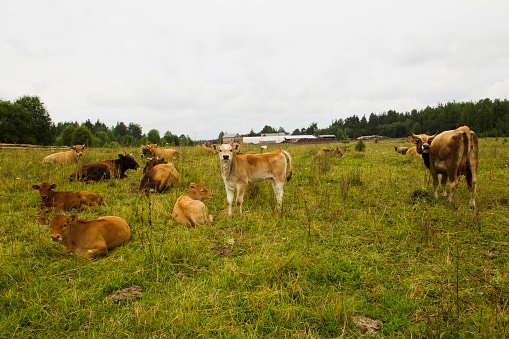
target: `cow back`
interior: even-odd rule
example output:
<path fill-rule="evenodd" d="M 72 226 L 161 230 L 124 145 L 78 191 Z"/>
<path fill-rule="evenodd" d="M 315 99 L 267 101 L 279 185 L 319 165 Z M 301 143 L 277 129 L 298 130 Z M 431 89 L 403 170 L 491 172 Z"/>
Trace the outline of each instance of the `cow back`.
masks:
<path fill-rule="evenodd" d="M 94 248 L 96 244 L 104 241 L 108 250 L 110 250 L 121 245 L 130 239 L 130 229 L 126 220 L 117 216 L 106 216 L 91 220 L 77 220 L 72 223 L 69 236 L 70 236 L 69 242 L 76 244 L 76 248 L 83 249 L 87 249 Z"/>

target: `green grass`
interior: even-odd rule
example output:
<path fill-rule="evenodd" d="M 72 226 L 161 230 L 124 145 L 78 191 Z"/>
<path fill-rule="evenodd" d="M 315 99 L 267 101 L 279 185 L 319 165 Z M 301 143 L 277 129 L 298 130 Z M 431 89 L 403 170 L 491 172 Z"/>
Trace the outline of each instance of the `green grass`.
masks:
<path fill-rule="evenodd" d="M 500 139 L 480 139 L 476 219 L 468 204 L 470 195 L 463 178 L 455 195 L 455 206 L 433 197 L 430 177 L 420 158 L 394 153 L 394 146 L 405 144 L 402 140 L 367 143 L 365 152 L 355 152 L 353 144 L 338 144 L 345 154 L 343 159 L 317 157 L 316 153 L 323 145 L 283 146 L 292 153 L 295 169 L 293 179 L 286 184 L 283 209 L 280 214 L 274 211 L 275 200 L 269 182 L 249 187 L 245 196 L 243 217 L 228 218 L 225 194 L 217 157 L 196 147 L 179 148 L 185 159 L 174 162 L 183 179 L 167 193 L 146 195 L 133 192 L 141 181 L 141 171 L 127 171 L 127 179 L 91 184 L 67 180 L 77 166 L 43 166 L 40 161 L 49 151 L 30 149 L 0 149 L 0 338 L 286 338 L 352 338 L 365 337 L 355 323 L 359 315 L 382 323 L 379 337 L 394 338 L 501 338 L 509 336 L 509 199 L 507 185 L 509 158 L 507 143 Z M 58 184 L 57 190 L 88 190 L 104 194 L 106 205 L 78 212 L 66 212 L 88 219 L 106 215 L 118 215 L 128 220 L 132 230 L 131 241 L 102 258 L 90 261 L 73 255 L 64 255 L 61 245 L 50 242 L 48 228 L 37 223 L 40 196 L 31 186 L 45 181 Z M 177 197 L 186 190 L 190 182 L 206 184 L 216 196 L 206 202 L 217 223 L 188 229 L 172 221 L 171 212 Z M 118 153 L 133 152 L 143 168 L 138 149 L 92 149 L 85 150 L 84 162 L 116 158 Z M 109 296 L 114 292 L 134 285 L 142 287 L 142 295 L 115 302 Z M 254 146 L 241 149 L 260 151 Z"/>

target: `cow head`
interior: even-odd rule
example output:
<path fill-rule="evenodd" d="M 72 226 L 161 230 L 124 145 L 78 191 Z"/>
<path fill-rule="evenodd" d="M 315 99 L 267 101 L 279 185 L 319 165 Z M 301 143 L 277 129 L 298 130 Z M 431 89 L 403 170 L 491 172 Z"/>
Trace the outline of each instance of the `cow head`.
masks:
<path fill-rule="evenodd" d="M 420 134 L 416 135 L 412 133 L 412 136 L 407 137 L 407 141 L 416 145 L 416 150 L 418 154 L 426 154 L 429 152 L 429 148 L 432 141 L 436 135 L 436 134 L 429 136 L 425 134 Z"/>
<path fill-rule="evenodd" d="M 188 193 L 190 194 L 193 199 L 203 201 L 207 199 L 209 199 L 213 197 L 213 193 L 204 185 L 201 184 L 191 183 L 189 187 Z"/>
<path fill-rule="evenodd" d="M 152 157 L 154 158 L 147 158 L 148 160 L 143 170 L 143 173 L 145 173 L 150 170 L 154 168 L 153 167 L 159 164 L 165 164 L 167 163 L 164 158 L 158 158 Z"/>
<path fill-rule="evenodd" d="M 71 148 L 76 151 L 78 157 L 81 157 L 83 155 L 83 151 L 86 149 L 86 145 L 75 145 Z"/>
<path fill-rule="evenodd" d="M 35 189 L 39 190 L 40 195 L 42 199 L 42 200 L 46 200 L 50 191 L 57 187 L 57 184 L 50 184 L 46 182 L 44 182 L 39 185 L 33 185 L 32 188 Z"/>
<path fill-rule="evenodd" d="M 139 167 L 138 163 L 135 160 L 131 154 L 121 155 L 123 154 L 118 154 L 119 162 L 120 166 L 125 169 L 132 169 L 137 170 Z"/>
<path fill-rule="evenodd" d="M 227 161 L 231 160 L 233 157 L 234 152 L 238 150 L 240 145 L 238 144 L 222 144 L 218 147 L 217 145 L 213 145 L 215 151 L 217 148 L 217 153 L 218 151 L 219 155 L 220 160 Z"/>
<path fill-rule="evenodd" d="M 38 222 L 43 225 L 48 225 L 51 229 L 51 240 L 57 242 L 62 242 L 69 238 L 70 233 L 70 229 L 73 222 L 77 220 L 77 215 L 73 215 L 68 218 L 64 215 L 60 214 L 56 214 L 50 219 L 43 217 L 38 217 Z"/>
<path fill-rule="evenodd" d="M 140 147 L 142 152 L 141 156 L 142 158 L 145 157 L 150 158 L 148 157 L 153 157 L 153 154 L 151 149 L 151 145 L 143 145 Z"/>

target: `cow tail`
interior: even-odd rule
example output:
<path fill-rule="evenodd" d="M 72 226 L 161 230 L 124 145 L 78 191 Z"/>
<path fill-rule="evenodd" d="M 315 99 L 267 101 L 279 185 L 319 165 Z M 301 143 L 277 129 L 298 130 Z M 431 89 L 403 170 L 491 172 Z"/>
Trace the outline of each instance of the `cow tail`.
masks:
<path fill-rule="evenodd" d="M 286 175 L 287 182 L 290 180 L 293 174 L 293 163 L 292 158 L 289 152 L 285 150 L 282 150 L 283 153 L 286 157 L 288 162 L 289 168 L 289 169 L 287 172 L 287 177 Z"/>

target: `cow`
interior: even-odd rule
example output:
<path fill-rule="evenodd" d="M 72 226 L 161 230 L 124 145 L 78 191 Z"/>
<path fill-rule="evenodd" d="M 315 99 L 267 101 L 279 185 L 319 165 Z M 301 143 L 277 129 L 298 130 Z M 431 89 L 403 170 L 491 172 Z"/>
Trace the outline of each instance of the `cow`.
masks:
<path fill-rule="evenodd" d="M 64 246 L 64 253 L 67 254 L 75 253 L 89 259 L 94 259 L 100 256 L 105 255 L 111 250 L 127 242 L 130 238 L 130 228 L 126 220 L 117 216 L 105 216 L 90 220 L 79 220 L 77 215 L 73 215 L 69 217 L 61 214 L 56 214 L 50 219 L 43 217 L 38 217 L 38 222 L 43 225 L 49 225 L 51 229 L 51 240 L 55 242 L 61 242 Z"/>
<path fill-rule="evenodd" d="M 172 187 L 175 183 L 180 177 L 178 172 L 173 163 L 169 162 L 157 164 L 148 169 L 144 174 L 140 182 L 139 191 L 146 192 L 154 192 L 159 193 L 163 192 Z M 147 166 L 144 168 L 147 169 Z"/>
<path fill-rule="evenodd" d="M 83 154 L 83 152 L 87 147 L 84 145 L 74 145 L 71 150 L 56 153 L 46 156 L 42 161 L 43 164 L 59 164 L 63 165 L 64 164 L 77 163 L 80 158 Z"/>
<path fill-rule="evenodd" d="M 39 185 L 33 185 L 32 188 L 38 190 L 42 199 L 41 204 L 40 214 L 42 214 L 52 210 L 67 211 L 72 209 L 76 209 L 80 210 L 87 206 L 95 207 L 103 203 L 104 199 L 100 194 L 86 191 L 62 191 L 58 192 L 53 190 L 57 187 L 57 184 L 51 184 L 47 182 L 44 182 Z"/>
<path fill-rule="evenodd" d="M 417 149 L 416 145 L 415 145 L 408 149 L 408 151 L 406 153 L 407 156 L 412 155 L 419 155 L 419 156 L 421 155 L 417 153 Z"/>
<path fill-rule="evenodd" d="M 226 191 L 228 206 L 228 215 L 232 217 L 232 205 L 235 191 L 237 191 L 236 203 L 237 203 L 240 215 L 242 216 L 242 206 L 244 193 L 246 188 L 249 183 L 261 182 L 270 179 L 276 198 L 278 210 L 282 207 L 284 188 L 284 182 L 290 180 L 293 172 L 293 165 L 292 158 L 289 152 L 282 149 L 260 154 L 237 153 L 240 144 L 227 144 L 215 145 L 214 147 L 219 154 L 221 172 Z M 287 164 L 290 168 L 287 174 Z"/>
<path fill-rule="evenodd" d="M 210 143 L 211 142 L 206 142 L 201 144 L 200 143 L 200 147 L 205 150 L 212 153 L 212 154 L 216 154 L 216 152 L 214 148 Z"/>
<path fill-rule="evenodd" d="M 407 141 L 415 143 L 417 152 L 423 157 L 425 166 L 429 169 L 432 177 L 435 197 L 438 198 L 438 175 L 441 174 L 441 183 L 443 191 L 442 195 L 447 198 L 448 202 L 452 203 L 453 199 L 458 183 L 458 175 L 465 175 L 468 188 L 471 193 L 469 205 L 473 208 L 476 206 L 475 195 L 477 183 L 478 153 L 478 139 L 476 134 L 467 126 L 463 126 L 453 130 L 445 131 L 439 134 L 430 136 L 423 134 L 409 136 Z M 450 188 L 447 195 L 446 186 L 447 180 L 449 180 Z"/>
<path fill-rule="evenodd" d="M 344 156 L 344 155 L 341 150 L 340 150 L 337 146 L 335 150 L 324 148 L 318 151 L 317 155 L 321 156 L 326 155 L 335 157 L 339 158 L 343 158 Z"/>
<path fill-rule="evenodd" d="M 125 172 L 129 169 L 137 170 L 140 166 L 138 164 L 130 154 L 123 155 L 118 153 L 118 159 L 114 160 L 105 160 L 86 164 L 82 166 L 70 176 L 70 181 L 76 180 L 81 181 L 97 181 L 106 180 L 112 178 L 121 179 L 126 178 Z"/>
<path fill-rule="evenodd" d="M 153 157 L 155 158 L 150 158 L 146 163 L 144 168 L 143 169 L 143 174 L 150 170 L 155 166 L 159 164 L 164 164 L 169 163 L 163 158 L 157 158 Z"/>
<path fill-rule="evenodd" d="M 201 184 L 191 183 L 188 190 L 177 199 L 172 212 L 172 219 L 185 226 L 192 226 L 201 225 L 206 223 L 213 224 L 214 218 L 208 211 L 207 206 L 202 202 L 213 197 L 213 193 L 205 186 Z"/>
<path fill-rule="evenodd" d="M 402 147 L 394 146 L 394 150 L 398 153 L 403 154 L 401 155 L 406 155 L 406 154 L 408 151 L 408 147 Z"/>
<path fill-rule="evenodd" d="M 165 158 L 171 160 L 179 159 L 181 157 L 181 153 L 178 151 L 174 149 L 167 149 L 161 148 L 156 144 L 149 144 L 147 145 L 143 145 L 140 147 L 142 151 L 141 157 L 145 157 L 150 158 L 154 157 L 161 158 Z"/>

